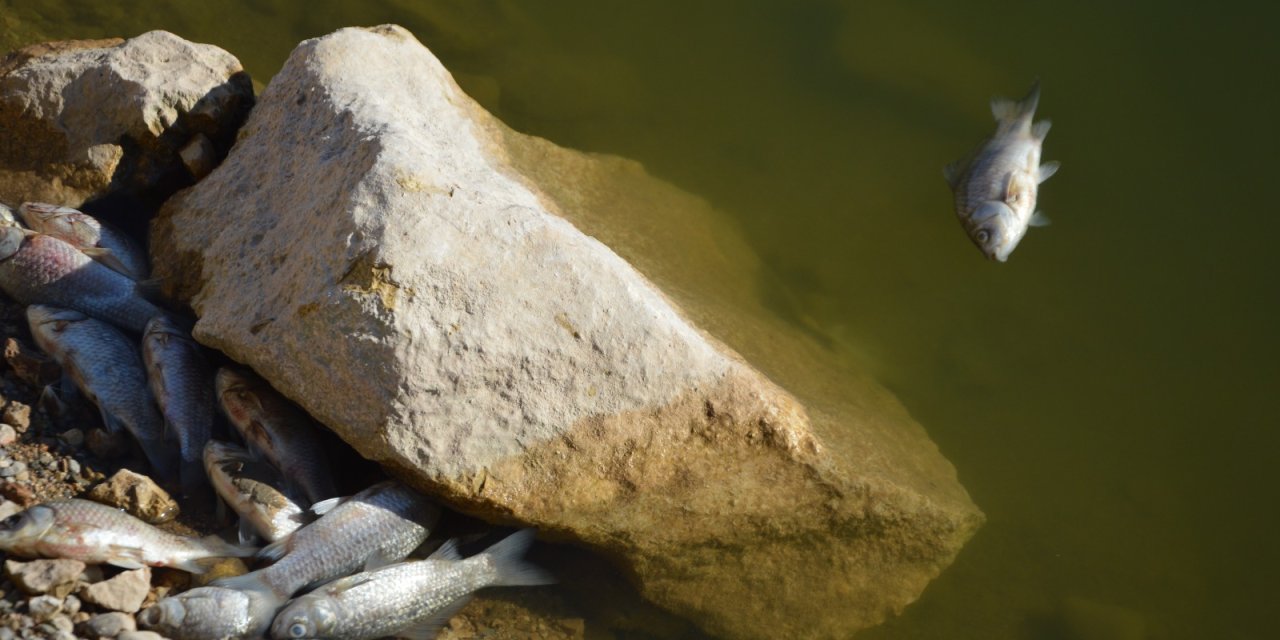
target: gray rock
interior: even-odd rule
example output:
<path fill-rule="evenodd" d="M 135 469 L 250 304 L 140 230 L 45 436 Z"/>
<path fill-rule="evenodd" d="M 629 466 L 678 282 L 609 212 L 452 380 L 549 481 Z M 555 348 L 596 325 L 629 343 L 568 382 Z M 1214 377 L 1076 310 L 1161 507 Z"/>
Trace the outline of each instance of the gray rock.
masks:
<path fill-rule="evenodd" d="M 948 463 L 893 396 L 865 376 L 847 369 L 811 338 L 769 311 L 757 284 L 762 267 L 740 236 L 707 203 L 648 176 L 633 162 L 569 151 L 506 129 L 461 92 L 438 61 L 403 28 L 348 29 L 301 44 L 265 91 L 228 159 L 196 186 L 170 199 L 151 228 L 154 271 L 171 296 L 189 302 L 197 313 L 196 338 L 256 370 L 367 457 L 466 512 L 493 520 L 534 525 L 618 559 L 646 598 L 729 638 L 844 637 L 906 606 L 954 557 L 982 520 Z"/>
<path fill-rule="evenodd" d="M 80 596 L 84 601 L 110 610 L 134 613 L 138 611 L 150 588 L 151 572 L 149 566 L 138 569 L 123 572 L 107 580 L 86 586 L 80 592 Z"/>
<path fill-rule="evenodd" d="M 7 465 L 0 466 L 0 477 L 7 478 L 15 477 L 20 475 L 27 470 L 27 464 L 24 462 L 16 460 Z"/>
<path fill-rule="evenodd" d="M 60 599 L 65 597 L 73 591 L 80 576 L 86 566 L 82 561 L 67 559 L 42 559 L 26 562 L 7 560 L 4 564 L 5 573 L 20 589 L 29 594 L 50 594 Z"/>
<path fill-rule="evenodd" d="M 151 631 L 124 631 L 117 636 L 117 640 L 165 640 L 163 636 L 158 633 Z"/>
<path fill-rule="evenodd" d="M 0 137 L 0 202 L 42 201 L 75 206 L 110 192 L 140 192 L 172 190 L 187 178 L 178 151 L 196 133 L 227 144 L 252 101 L 252 85 L 236 58 L 212 45 L 194 44 L 165 31 L 152 31 L 128 40 L 71 41 L 36 45 L 19 50 L 0 62 L 0 130 L 23 133 Z"/>
<path fill-rule="evenodd" d="M 113 612 L 96 615 L 82 624 L 82 633 L 90 637 L 103 638 L 109 638 L 114 637 L 124 631 L 136 631 L 136 622 L 134 616 L 119 612 Z"/>
<path fill-rule="evenodd" d="M 0 446 L 7 446 L 13 443 L 17 438 L 17 431 L 13 426 L 5 423 L 0 423 Z"/>

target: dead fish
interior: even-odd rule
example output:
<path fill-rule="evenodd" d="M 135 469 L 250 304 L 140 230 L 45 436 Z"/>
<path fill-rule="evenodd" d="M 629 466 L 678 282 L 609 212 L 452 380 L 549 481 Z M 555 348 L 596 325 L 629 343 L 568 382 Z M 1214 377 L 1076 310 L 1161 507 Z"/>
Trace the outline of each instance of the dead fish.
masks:
<path fill-rule="evenodd" d="M 142 353 L 149 385 L 163 416 L 167 431 L 178 441 L 181 463 L 179 471 L 183 492 L 191 497 L 209 484 L 202 460 L 205 446 L 211 436 L 214 418 L 214 390 L 213 371 L 205 359 L 200 347 L 191 337 L 190 333 L 168 317 L 161 316 L 149 320 L 143 335 Z"/>
<path fill-rule="evenodd" d="M 41 305 L 33 305 L 27 308 L 27 317 L 33 337 L 41 349 L 54 358 L 78 389 L 100 410 L 104 426 L 112 432 L 127 431 L 137 440 L 156 473 L 165 480 L 172 480 L 176 470 L 177 457 L 175 448 L 166 442 L 163 418 L 156 410 L 147 382 L 147 374 L 135 342 L 111 325 L 76 311 Z"/>
<path fill-rule="evenodd" d="M 78 311 L 136 333 L 142 333 L 148 320 L 166 313 L 142 297 L 137 283 L 125 276 L 98 263 L 67 243 L 52 237 L 15 227 L 0 227 L 0 289 L 21 304 L 47 304 Z"/>
<path fill-rule="evenodd" d="M 19 206 L 18 211 L 28 227 L 40 233 L 61 239 L 107 266 L 135 280 L 145 280 L 149 273 L 145 252 L 125 233 L 74 208 L 44 203 L 25 202 Z"/>
<path fill-rule="evenodd" d="M 290 493 L 300 493 L 311 503 L 319 502 L 337 495 L 332 476 L 319 436 L 319 427 L 301 410 L 274 390 L 268 383 L 252 373 L 222 367 L 216 374 L 216 392 L 221 406 L 231 422 L 252 450 L 262 455 L 279 469 L 284 476 Z"/>
<path fill-rule="evenodd" d="M 256 536 L 271 542 L 282 539 L 313 519 L 311 512 L 305 510 L 289 498 L 279 489 L 284 483 L 275 467 L 264 461 L 253 458 L 248 451 L 234 444 L 211 440 L 205 446 L 203 456 L 205 468 L 216 492 L 241 517 L 241 543 Z"/>
<path fill-rule="evenodd" d="M 522 557 L 533 541 L 534 531 L 529 529 L 515 533 L 479 554 L 463 560 L 454 541 L 447 542 L 428 559 L 401 563 L 339 579 L 291 601 L 275 618 L 271 628 L 271 637 L 280 640 L 307 638 L 327 638 L 358 640 L 395 636 L 414 638 L 431 638 L 469 601 L 472 593 L 485 587 L 551 584 L 556 580 L 540 569 L 523 561 Z"/>
<path fill-rule="evenodd" d="M 440 515 L 440 510 L 427 498 L 396 482 L 382 482 L 346 499 L 335 498 L 314 507 L 324 514 L 315 522 L 264 548 L 259 555 L 277 562 L 248 574 L 214 581 L 209 590 L 192 590 L 160 601 L 153 607 L 154 613 L 143 612 L 139 619 L 144 625 L 180 640 L 211 639 L 229 637 L 257 637 L 266 633 L 276 612 L 294 594 L 306 587 L 347 575 L 363 568 L 371 569 L 400 561 L 424 541 Z M 229 605 L 220 619 L 205 611 L 220 601 Z"/>
<path fill-rule="evenodd" d="M 1038 80 L 1020 102 L 995 98 L 990 106 L 998 128 L 969 158 L 947 166 L 944 174 L 955 195 L 955 209 L 962 225 L 971 239 L 988 258 L 1005 262 L 1030 226 L 1045 226 L 1049 220 L 1036 210 L 1038 186 L 1059 170 L 1058 162 L 1040 163 L 1041 147 L 1052 123 L 1047 120 L 1032 123 L 1040 94 Z"/>
<path fill-rule="evenodd" d="M 67 499 L 35 505 L 0 522 L 0 550 L 21 556 L 74 559 L 91 564 L 102 563 L 132 569 L 144 566 L 177 568 L 194 573 L 203 573 L 206 569 L 197 561 L 205 558 L 222 557 L 247 557 L 254 554 L 254 549 L 229 544 L 215 537 L 200 539 L 167 533 L 118 509 L 87 500 Z"/>

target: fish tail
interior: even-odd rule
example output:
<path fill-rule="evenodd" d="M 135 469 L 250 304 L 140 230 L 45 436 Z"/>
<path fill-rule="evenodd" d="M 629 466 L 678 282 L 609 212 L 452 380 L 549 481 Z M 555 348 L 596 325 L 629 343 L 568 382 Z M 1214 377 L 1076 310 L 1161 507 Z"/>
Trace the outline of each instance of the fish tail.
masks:
<path fill-rule="evenodd" d="M 284 604 L 290 594 L 281 595 L 275 591 L 265 579 L 262 569 L 245 574 L 217 579 L 210 583 L 210 586 L 236 590 L 253 594 L 255 598 L 265 604 L 273 605 L 277 608 Z"/>
<path fill-rule="evenodd" d="M 210 557 L 237 557 L 241 558 L 254 556 L 257 552 L 256 548 L 249 546 L 238 545 L 227 542 L 216 535 L 210 535 L 200 540 L 201 547 L 207 552 Z"/>
<path fill-rule="evenodd" d="M 1023 125 L 1030 127 L 1033 116 L 1038 104 L 1040 93 L 1040 80 L 1036 79 L 1028 92 L 1021 100 L 1017 101 L 1006 98 L 993 98 L 991 105 L 992 114 L 1002 128 Z"/>
<path fill-rule="evenodd" d="M 543 569 L 524 561 L 523 556 L 532 544 L 535 536 L 535 530 L 530 528 L 521 530 L 496 543 L 479 555 L 486 558 L 495 574 L 490 584 L 494 586 L 526 586 L 550 584 L 555 583 L 556 579 Z"/>

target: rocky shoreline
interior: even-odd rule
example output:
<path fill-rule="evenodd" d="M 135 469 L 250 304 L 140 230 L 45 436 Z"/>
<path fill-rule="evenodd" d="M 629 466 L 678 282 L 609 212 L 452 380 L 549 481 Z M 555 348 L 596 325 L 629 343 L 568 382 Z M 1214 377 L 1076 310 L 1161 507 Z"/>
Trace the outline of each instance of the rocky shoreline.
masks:
<path fill-rule="evenodd" d="M 952 560 L 983 520 L 947 462 L 892 395 L 770 312 L 756 283 L 759 259 L 707 203 L 649 176 L 635 162 L 567 150 L 508 129 L 469 99 L 435 57 L 404 29 L 389 25 L 338 32 L 302 43 L 259 97 L 233 55 L 156 31 L 128 40 L 57 43 L 21 50 L 0 62 L 0 126 L 23 135 L 0 137 L 0 202 L 45 201 L 88 209 L 148 241 L 156 281 L 170 305 L 198 317 L 192 335 L 227 361 L 249 366 L 335 434 L 335 446 L 451 507 L 460 522 L 537 527 L 545 540 L 567 546 L 545 550 L 564 590 L 477 598 L 440 637 L 599 637 L 716 635 L 729 638 L 844 637 L 902 610 Z M 15 497 L 38 501 L 83 493 L 119 467 L 91 416 L 74 425 L 47 415 L 35 391 L 53 375 L 30 348 L 20 310 L 6 307 L 6 405 L 28 416 L 0 469 Z M 7 584 L 7 627 L 19 635 L 74 633 L 94 608 L 69 592 L 58 615 Z M 208 534 L 218 525 L 183 514 L 175 524 Z"/>

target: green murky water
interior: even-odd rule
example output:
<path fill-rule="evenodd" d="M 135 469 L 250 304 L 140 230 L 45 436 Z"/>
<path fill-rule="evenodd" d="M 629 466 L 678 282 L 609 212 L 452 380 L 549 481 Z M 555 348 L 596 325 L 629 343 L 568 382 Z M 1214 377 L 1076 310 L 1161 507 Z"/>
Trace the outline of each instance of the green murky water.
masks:
<path fill-rule="evenodd" d="M 1275 202 L 1280 6 L 1273 3 L 1062 2 L 644 2 L 640 3 L 383 0 L 368 2 L 0 2 L 0 47 L 44 39 L 131 36 L 157 27 L 223 46 L 264 83 L 299 40 L 352 24 L 401 23 L 435 51 L 484 105 L 516 128 L 572 147 L 626 155 L 732 215 L 776 274 L 778 311 L 820 333 L 895 390 L 948 456 L 990 521 L 920 601 L 866 638 L 1270 638 L 1277 634 L 1268 612 L 1280 595 L 1280 483 L 1275 474 L 1280 434 L 1280 220 Z M 1064 166 L 1040 193 L 1053 227 L 1032 230 L 1007 265 L 986 262 L 959 231 L 940 170 L 991 129 L 985 103 L 993 93 L 1020 95 L 1037 75 L 1043 82 L 1042 114 L 1056 122 L 1044 153 Z"/>

